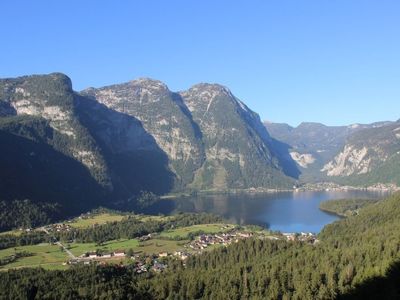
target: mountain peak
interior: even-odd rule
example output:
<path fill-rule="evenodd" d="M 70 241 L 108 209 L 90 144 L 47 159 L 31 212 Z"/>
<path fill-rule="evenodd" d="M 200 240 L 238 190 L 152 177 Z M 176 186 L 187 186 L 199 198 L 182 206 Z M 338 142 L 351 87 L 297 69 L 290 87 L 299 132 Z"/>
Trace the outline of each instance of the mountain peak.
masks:
<path fill-rule="evenodd" d="M 214 95 L 221 94 L 223 94 L 230 97 L 234 97 L 230 90 L 226 87 L 220 84 L 214 83 L 200 83 L 193 85 L 188 91 L 188 92 L 195 93 L 199 93 L 208 92 Z"/>
<path fill-rule="evenodd" d="M 161 81 L 154 79 L 146 77 L 140 77 L 129 82 L 129 84 L 136 86 L 137 85 L 153 88 L 160 89 L 164 89 L 168 90 L 168 88 L 166 84 Z"/>

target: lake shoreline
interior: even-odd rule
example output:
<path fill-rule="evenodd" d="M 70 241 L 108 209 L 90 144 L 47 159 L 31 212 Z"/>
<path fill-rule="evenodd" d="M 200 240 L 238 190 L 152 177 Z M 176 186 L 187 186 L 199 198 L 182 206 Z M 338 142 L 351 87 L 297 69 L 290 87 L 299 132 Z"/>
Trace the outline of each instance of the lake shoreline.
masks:
<path fill-rule="evenodd" d="M 201 196 L 206 195 L 238 195 L 243 194 L 247 195 L 258 194 L 260 195 L 265 194 L 284 193 L 291 192 L 295 193 L 300 192 L 338 192 L 361 191 L 373 192 L 392 193 L 400 191 L 400 187 L 393 184 L 377 184 L 370 186 L 365 187 L 355 186 L 345 186 L 339 185 L 335 183 L 329 182 L 323 182 L 317 183 L 308 184 L 290 189 L 251 188 L 247 189 L 239 189 L 217 190 L 202 190 L 190 192 L 174 193 L 163 195 L 159 198 L 163 200 L 167 199 L 171 199 Z"/>

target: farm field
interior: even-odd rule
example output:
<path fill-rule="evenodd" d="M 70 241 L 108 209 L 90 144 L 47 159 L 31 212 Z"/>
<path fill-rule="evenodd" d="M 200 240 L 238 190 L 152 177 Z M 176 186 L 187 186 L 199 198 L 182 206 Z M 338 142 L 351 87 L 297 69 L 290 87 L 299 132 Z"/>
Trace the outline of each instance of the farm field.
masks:
<path fill-rule="evenodd" d="M 230 230 L 234 228 L 234 225 L 220 224 L 201 224 L 197 225 L 194 225 L 186 227 L 179 228 L 171 230 L 164 231 L 159 234 L 160 237 L 173 238 L 187 238 L 190 233 L 196 233 L 200 231 L 201 231 L 207 234 L 211 234 L 221 232 L 225 232 Z"/>
<path fill-rule="evenodd" d="M 53 245 L 46 243 L 36 245 L 22 246 L 14 248 L 11 248 L 0 250 L 0 259 L 9 256 L 13 255 L 15 251 L 20 252 L 25 251 L 33 254 L 32 256 L 19 258 L 14 262 L 0 267 L 0 270 L 5 269 L 23 267 L 41 267 L 49 269 L 59 269 L 66 268 L 61 264 L 68 260 L 68 256 L 65 252 L 61 251 L 59 245 Z"/>
<path fill-rule="evenodd" d="M 104 224 L 108 222 L 122 221 L 121 220 L 126 216 L 118 214 L 102 213 L 103 214 L 98 214 L 91 216 L 87 218 L 76 218 L 74 219 L 70 222 L 68 222 L 69 225 L 76 228 L 85 228 L 90 227 L 96 224 Z"/>
<path fill-rule="evenodd" d="M 69 249 L 75 256 L 79 256 L 87 252 L 96 251 L 96 249 L 104 250 L 105 252 L 109 251 L 110 252 L 116 250 L 126 250 L 131 248 L 135 251 L 139 244 L 139 241 L 136 239 L 132 239 L 128 240 L 126 239 L 123 239 L 119 240 L 114 240 L 106 242 L 100 246 L 95 243 L 71 243 Z"/>
<path fill-rule="evenodd" d="M 188 240 L 184 240 L 178 241 L 170 240 L 156 239 L 152 239 L 150 240 L 145 242 L 141 242 L 139 246 L 137 248 L 133 249 L 135 252 L 139 252 L 142 254 L 157 254 L 161 252 L 165 252 L 172 253 L 179 250 L 185 250 L 184 245 L 188 243 L 190 241 Z"/>
<path fill-rule="evenodd" d="M 129 240 L 117 240 L 109 241 L 100 246 L 93 243 L 72 243 L 69 249 L 75 256 L 79 256 L 87 252 L 96 251 L 96 249 L 103 250 L 106 252 L 111 252 L 115 250 L 125 250 L 132 249 L 134 252 L 142 254 L 157 254 L 161 252 L 167 252 L 171 253 L 175 251 L 184 249 L 183 245 L 189 242 L 188 240 L 175 241 L 171 240 L 157 239 L 153 239 L 143 242 L 139 242 L 138 239 L 133 239 Z"/>

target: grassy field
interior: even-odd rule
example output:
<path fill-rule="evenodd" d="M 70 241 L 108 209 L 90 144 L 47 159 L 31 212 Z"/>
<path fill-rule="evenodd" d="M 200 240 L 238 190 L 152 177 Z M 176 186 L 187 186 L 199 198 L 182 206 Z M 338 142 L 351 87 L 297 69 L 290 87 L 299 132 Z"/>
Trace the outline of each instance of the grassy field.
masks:
<path fill-rule="evenodd" d="M 165 252 L 172 253 L 175 251 L 182 250 L 186 249 L 182 246 L 189 242 L 188 240 L 176 241 L 169 240 L 155 239 L 151 239 L 151 240 L 144 242 L 140 243 L 140 244 L 137 248 L 133 249 L 136 252 L 138 252 L 146 254 L 157 254 L 161 252 Z"/>
<path fill-rule="evenodd" d="M 134 250 L 138 248 L 140 242 L 136 239 L 125 240 L 127 239 L 120 239 L 122 240 L 117 240 L 109 241 L 100 246 L 95 244 L 96 243 L 73 243 L 71 244 L 69 249 L 75 256 L 79 256 L 87 252 L 96 251 L 96 249 L 100 249 L 105 251 L 106 252 L 111 252 L 115 250 L 126 250 L 130 248 L 134 249 Z"/>
<path fill-rule="evenodd" d="M 140 220 L 140 221 L 144 222 L 151 221 L 167 221 L 172 218 L 174 217 L 172 216 L 167 216 L 149 215 L 136 215 Z"/>
<path fill-rule="evenodd" d="M 32 256 L 20 258 L 16 261 L 7 265 L 0 267 L 0 269 L 16 268 L 21 267 L 41 267 L 49 269 L 61 269 L 66 267 L 61 264 L 67 261 L 68 257 L 66 253 L 61 251 L 59 246 L 43 243 L 44 244 L 32 245 L 28 246 L 16 247 L 17 252 L 27 251 L 33 254 Z M 0 250 L 0 258 L 13 255 L 15 252 L 14 248 L 10 248 L 6 249 Z"/>
<path fill-rule="evenodd" d="M 175 229 L 161 232 L 159 236 L 161 237 L 172 238 L 187 238 L 189 233 L 195 233 L 201 231 L 205 233 L 214 234 L 212 233 L 224 232 L 228 231 L 234 228 L 234 225 L 222 224 L 201 224 L 199 225 L 194 225 Z"/>
<path fill-rule="evenodd" d="M 104 224 L 108 222 L 121 221 L 124 217 L 124 215 L 112 214 L 108 213 L 104 213 L 102 214 L 94 215 L 86 219 L 82 219 L 76 218 L 71 221 L 73 222 L 68 222 L 69 225 L 76 228 L 85 228 L 90 227 L 96 224 Z"/>

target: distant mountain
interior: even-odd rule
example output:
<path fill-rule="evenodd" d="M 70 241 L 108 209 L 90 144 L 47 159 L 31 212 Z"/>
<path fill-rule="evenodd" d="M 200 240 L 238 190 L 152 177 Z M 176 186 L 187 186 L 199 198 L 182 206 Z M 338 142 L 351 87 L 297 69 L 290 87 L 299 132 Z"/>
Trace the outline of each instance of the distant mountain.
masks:
<path fill-rule="evenodd" d="M 345 182 L 367 185 L 377 183 L 392 183 L 400 185 L 400 122 L 397 122 L 383 126 L 361 130 L 353 134 L 348 137 L 345 144 L 342 148 L 332 160 L 325 164 L 322 170 L 328 177 Z"/>
<path fill-rule="evenodd" d="M 345 145 L 346 139 L 354 133 L 371 128 L 378 128 L 392 123 L 387 121 L 368 124 L 354 124 L 347 126 L 328 126 L 318 123 L 304 122 L 295 128 L 287 124 L 279 123 L 263 122 L 272 137 L 288 145 L 291 158 L 296 161 L 301 173 L 300 178 L 304 181 L 312 181 L 329 180 L 321 170 L 342 148 Z"/>
<path fill-rule="evenodd" d="M 272 146 L 272 139 L 256 114 L 247 107 L 226 88 L 215 84 L 198 84 L 187 91 L 176 93 L 169 91 L 166 85 L 156 80 L 142 79 L 97 89 L 91 88 L 78 93 L 73 91 L 71 80 L 62 73 L 46 74 L 0 80 L 0 185 L 0 200 L 29 199 L 35 203 L 57 203 L 65 211 L 72 213 L 99 205 L 112 205 L 133 199 L 143 190 L 164 194 L 172 191 L 193 190 L 215 190 L 260 188 L 282 188 L 291 186 L 292 179 L 285 175 L 285 163 Z"/>

